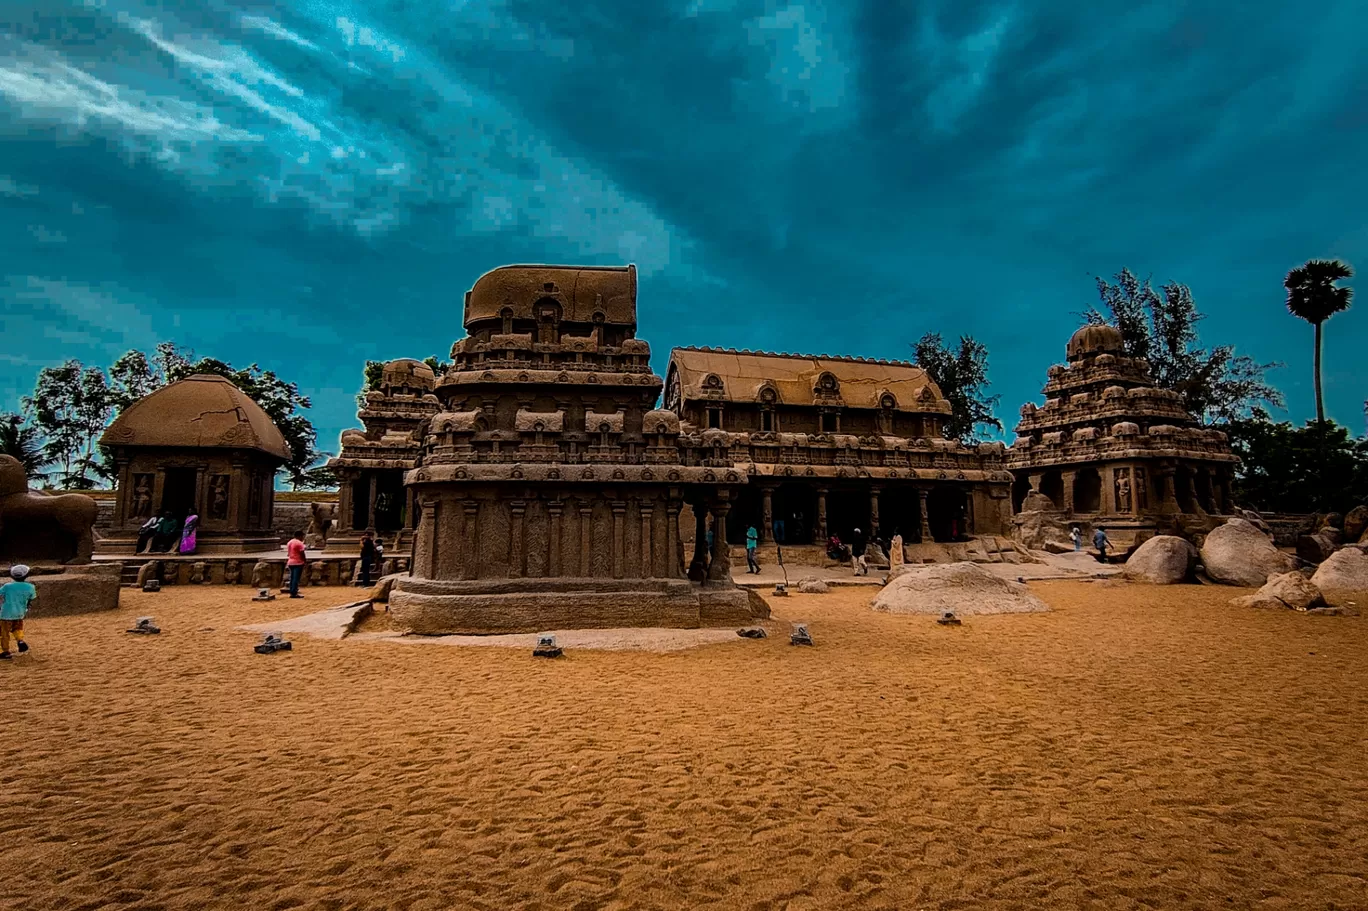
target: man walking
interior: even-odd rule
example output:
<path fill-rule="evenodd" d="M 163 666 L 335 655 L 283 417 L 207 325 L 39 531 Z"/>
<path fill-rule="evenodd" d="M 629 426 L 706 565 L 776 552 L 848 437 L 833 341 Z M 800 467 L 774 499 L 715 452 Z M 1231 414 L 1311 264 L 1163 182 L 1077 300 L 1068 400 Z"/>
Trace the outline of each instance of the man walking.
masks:
<path fill-rule="evenodd" d="M 1111 546 L 1103 528 L 1100 526 L 1095 529 L 1093 537 L 1093 542 L 1099 553 L 1099 562 L 1108 563 L 1107 549 Z"/>
<path fill-rule="evenodd" d="M 759 574 L 760 568 L 756 556 L 756 550 L 758 542 L 758 534 L 757 530 L 753 525 L 747 528 L 746 537 L 746 555 L 748 567 L 747 573 Z"/>

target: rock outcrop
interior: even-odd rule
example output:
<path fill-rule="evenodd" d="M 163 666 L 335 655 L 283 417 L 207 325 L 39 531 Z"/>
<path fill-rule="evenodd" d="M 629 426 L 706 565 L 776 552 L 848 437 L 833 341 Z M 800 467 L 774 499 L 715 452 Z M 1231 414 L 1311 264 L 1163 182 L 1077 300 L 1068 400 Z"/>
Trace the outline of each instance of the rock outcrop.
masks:
<path fill-rule="evenodd" d="M 1233 518 L 1208 534 L 1199 553 L 1206 572 L 1212 580 L 1224 584 L 1256 588 L 1262 586 L 1272 574 L 1291 572 L 1295 567 L 1293 558 L 1277 550 L 1270 539 L 1255 525 L 1245 519 Z"/>
<path fill-rule="evenodd" d="M 873 609 L 893 613 L 942 616 L 949 611 L 960 616 L 1006 613 L 1047 611 L 1049 606 L 1029 592 L 1025 585 L 1006 581 L 973 563 L 961 562 L 944 565 L 907 565 L 872 601 Z"/>
<path fill-rule="evenodd" d="M 823 580 L 814 577 L 810 577 L 799 580 L 797 588 L 800 593 L 811 594 L 827 594 L 830 590 L 830 586 Z"/>
<path fill-rule="evenodd" d="M 1324 561 L 1311 578 L 1311 582 L 1323 592 L 1339 591 L 1360 592 L 1368 592 L 1368 556 L 1359 546 L 1350 546 L 1337 551 Z"/>
<path fill-rule="evenodd" d="M 1273 575 L 1255 594 L 1233 598 L 1231 602 L 1235 606 L 1285 608 L 1302 611 L 1324 604 L 1324 598 L 1319 588 L 1298 571 Z"/>
<path fill-rule="evenodd" d="M 1321 563 L 1334 553 L 1336 549 L 1336 541 L 1326 532 L 1334 529 L 1324 529 L 1316 533 L 1298 536 L 1296 547 L 1297 556 L 1308 563 L 1317 564 Z"/>
<path fill-rule="evenodd" d="M 1129 580 L 1154 584 L 1176 584 L 1191 580 L 1198 557 L 1198 551 L 1190 542 L 1177 536 L 1159 535 L 1144 542 L 1127 560 L 1123 574 Z"/>
<path fill-rule="evenodd" d="M 1352 543 L 1360 541 L 1368 530 L 1368 505 L 1359 505 L 1350 510 L 1344 517 L 1343 530 L 1345 541 Z"/>

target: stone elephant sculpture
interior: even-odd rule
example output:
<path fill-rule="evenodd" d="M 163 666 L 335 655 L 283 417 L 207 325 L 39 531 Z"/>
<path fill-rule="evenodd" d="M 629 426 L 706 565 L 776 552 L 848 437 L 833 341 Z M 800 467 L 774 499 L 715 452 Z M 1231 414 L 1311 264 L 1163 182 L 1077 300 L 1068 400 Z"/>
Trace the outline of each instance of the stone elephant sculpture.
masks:
<path fill-rule="evenodd" d="M 29 490 L 26 475 L 21 463 L 10 455 L 0 455 L 0 559 L 13 563 L 24 562 L 32 564 L 83 564 L 91 562 L 94 544 L 93 529 L 98 509 L 95 499 L 79 494 L 49 495 Z"/>

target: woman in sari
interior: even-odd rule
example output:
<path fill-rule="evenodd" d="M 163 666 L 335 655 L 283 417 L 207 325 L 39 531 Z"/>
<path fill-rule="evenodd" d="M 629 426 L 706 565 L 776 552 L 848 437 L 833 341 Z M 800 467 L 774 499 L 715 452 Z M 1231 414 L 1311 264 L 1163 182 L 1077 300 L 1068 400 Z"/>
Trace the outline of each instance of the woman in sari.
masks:
<path fill-rule="evenodd" d="M 193 554 L 197 545 L 196 531 L 198 522 L 198 516 L 192 513 L 186 517 L 182 531 L 179 549 L 180 554 Z"/>

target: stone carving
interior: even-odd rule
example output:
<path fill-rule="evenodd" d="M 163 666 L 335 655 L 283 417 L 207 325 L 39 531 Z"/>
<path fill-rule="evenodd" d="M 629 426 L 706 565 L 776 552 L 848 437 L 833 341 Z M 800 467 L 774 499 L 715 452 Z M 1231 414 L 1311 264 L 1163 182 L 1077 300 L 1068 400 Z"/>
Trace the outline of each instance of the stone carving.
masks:
<path fill-rule="evenodd" d="M 263 561 L 254 564 L 250 579 L 252 587 L 256 589 L 268 588 L 273 586 L 271 565 Z"/>
<path fill-rule="evenodd" d="M 134 490 L 131 508 L 134 518 L 147 518 L 151 516 L 152 504 L 152 476 L 148 474 L 137 474 L 135 478 Z"/>
<path fill-rule="evenodd" d="M 195 561 L 190 568 L 189 584 L 202 584 L 205 582 L 206 570 L 206 563 L 202 561 Z"/>
<path fill-rule="evenodd" d="M 225 584 L 237 585 L 241 580 L 241 561 L 231 560 L 226 563 L 224 571 L 224 580 Z"/>
<path fill-rule="evenodd" d="M 228 506 L 229 476 L 219 474 L 213 476 L 210 485 L 209 508 L 209 518 L 221 521 L 228 519 Z"/>
<path fill-rule="evenodd" d="M 309 563 L 308 584 L 314 586 L 320 586 L 324 584 L 324 565 L 323 561 L 316 560 Z"/>
<path fill-rule="evenodd" d="M 1131 513 L 1132 505 L 1130 483 L 1126 469 L 1122 469 L 1117 472 L 1115 483 L 1115 493 L 1117 510 L 1122 513 Z"/>
<path fill-rule="evenodd" d="M 310 519 L 306 537 L 306 546 L 311 549 L 318 550 L 326 549 L 329 534 L 334 522 L 335 504 L 314 502 L 310 504 Z"/>
<path fill-rule="evenodd" d="M 155 580 L 160 581 L 162 570 L 162 564 L 158 561 L 148 561 L 139 567 L 136 580 L 138 588 L 142 589 L 148 581 Z"/>
<path fill-rule="evenodd" d="M 94 499 L 80 494 L 48 495 L 29 491 L 23 464 L 9 455 L 0 455 L 0 557 L 11 563 L 76 565 L 90 563 L 94 542 L 92 529 L 98 512 Z"/>

